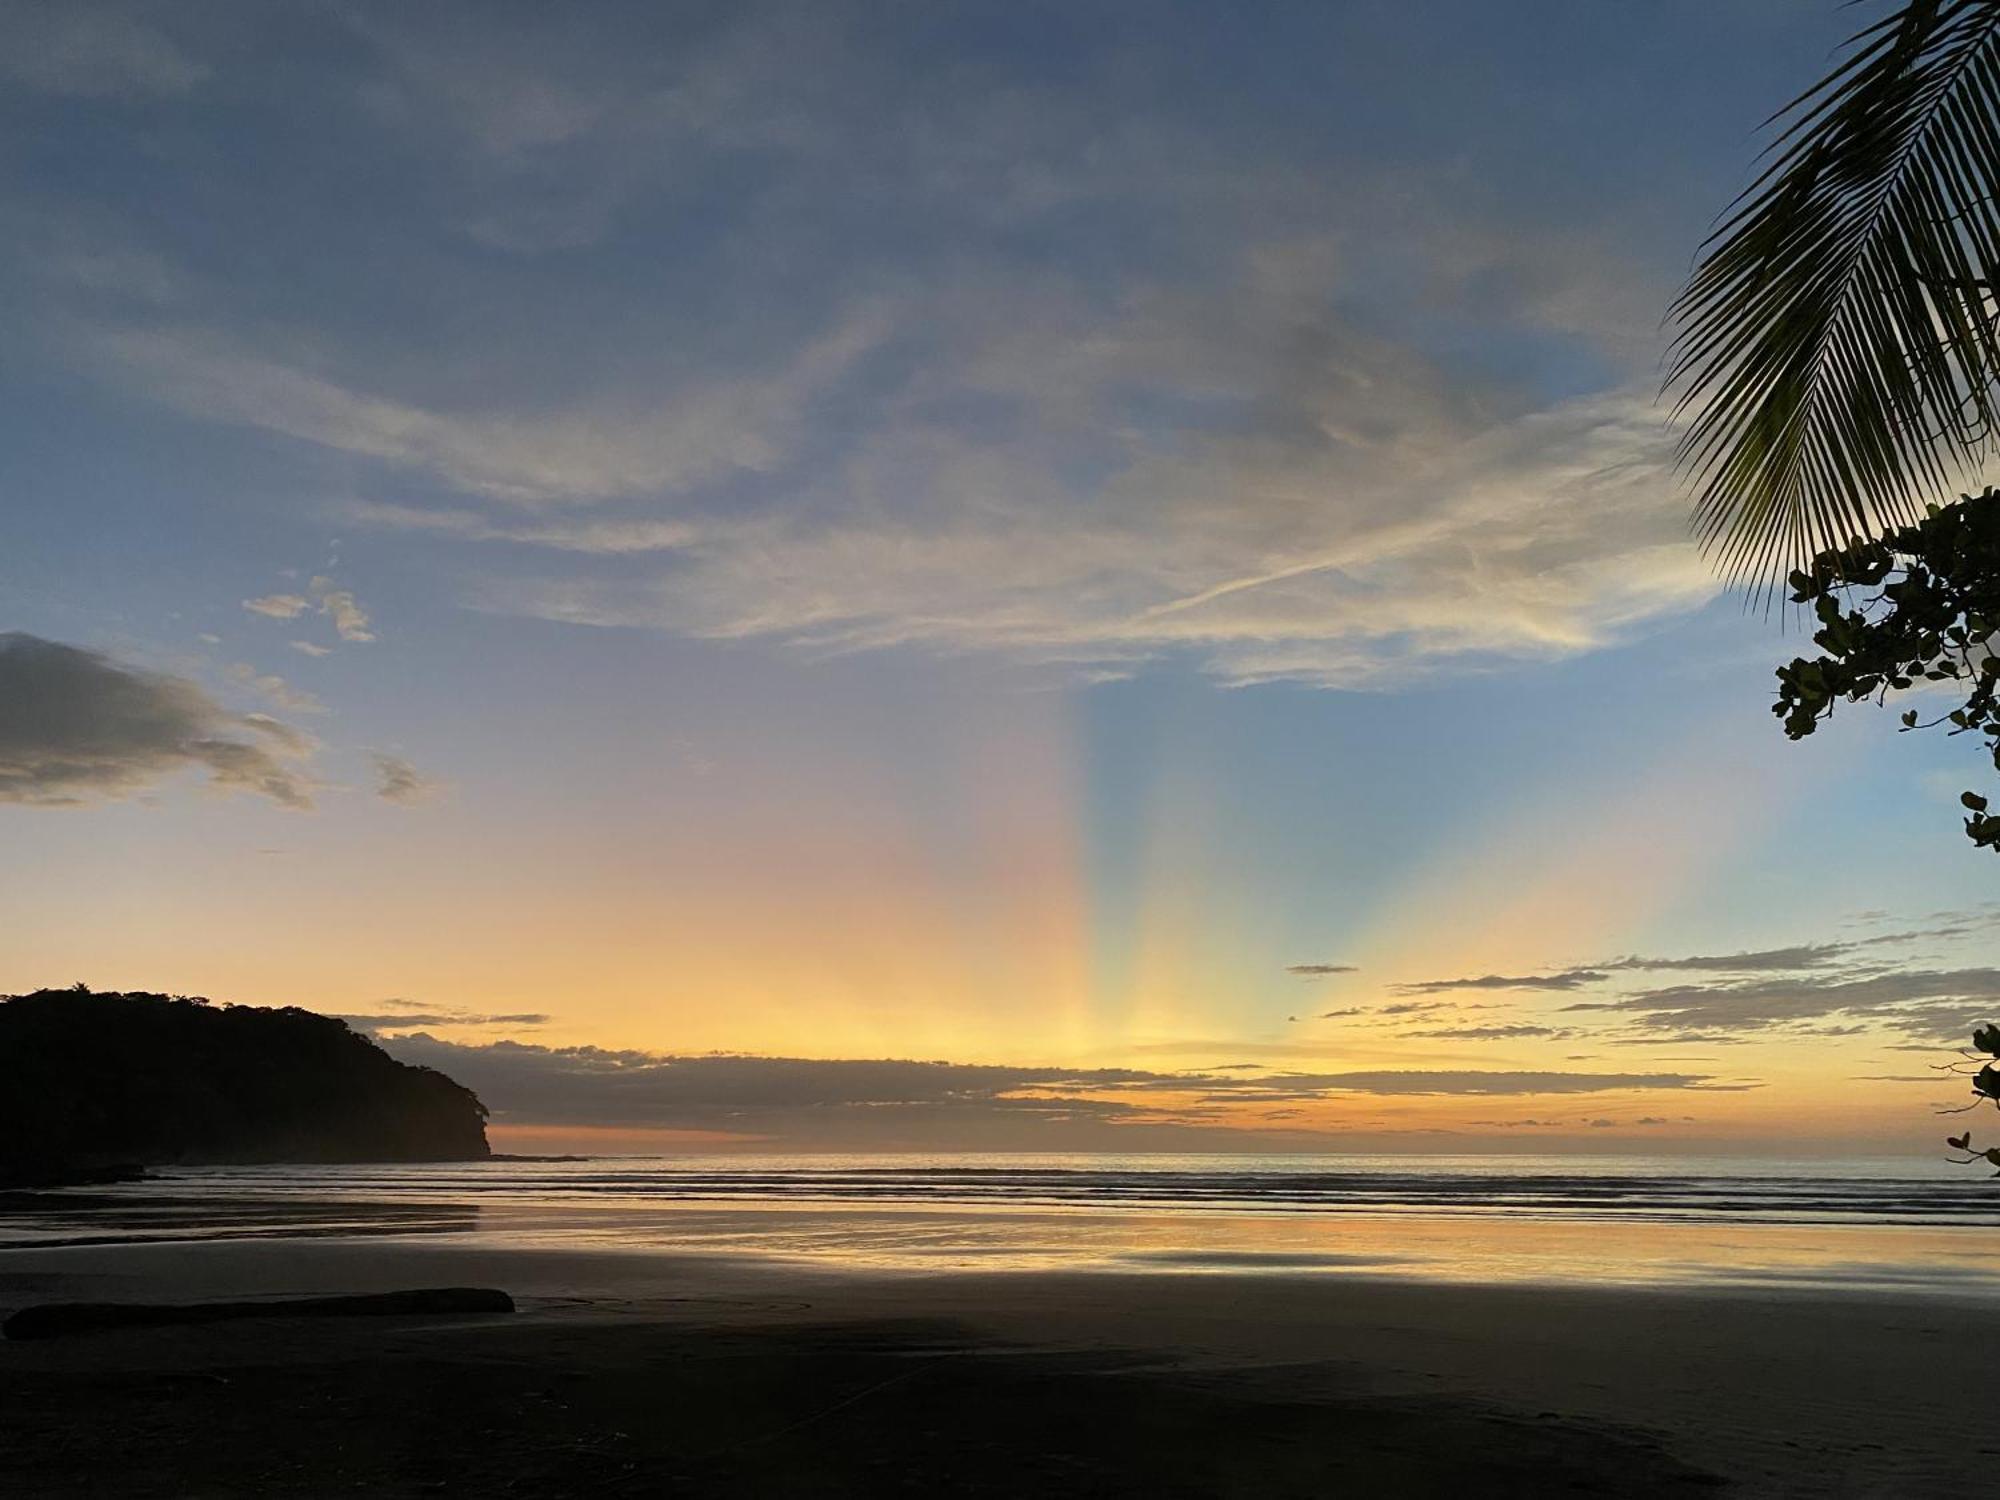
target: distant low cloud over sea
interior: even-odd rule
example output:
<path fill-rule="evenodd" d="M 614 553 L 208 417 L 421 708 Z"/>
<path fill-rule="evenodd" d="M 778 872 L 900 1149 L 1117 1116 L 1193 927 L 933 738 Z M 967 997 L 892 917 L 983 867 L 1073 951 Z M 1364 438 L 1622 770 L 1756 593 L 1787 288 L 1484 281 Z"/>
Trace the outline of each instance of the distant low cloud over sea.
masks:
<path fill-rule="evenodd" d="M 580 1126 L 643 1131 L 701 1131 L 792 1146 L 1000 1149 L 1088 1149 L 1142 1143 L 1195 1145 L 1245 1139 L 1231 1125 L 1256 1124 L 1259 1109 L 1341 1095 L 1395 1096 L 1604 1095 L 1706 1090 L 1720 1086 L 1703 1076 L 1678 1073 L 1442 1072 L 1165 1072 L 1126 1068 L 1013 1067 L 912 1060 L 825 1060 L 725 1055 L 685 1056 L 513 1042 L 463 1043 L 420 1033 L 383 1038 L 392 1055 L 447 1072 L 479 1092 L 506 1127 Z M 1282 1128 L 1271 1133 L 1279 1144 L 1311 1144 L 1312 1133 Z"/>

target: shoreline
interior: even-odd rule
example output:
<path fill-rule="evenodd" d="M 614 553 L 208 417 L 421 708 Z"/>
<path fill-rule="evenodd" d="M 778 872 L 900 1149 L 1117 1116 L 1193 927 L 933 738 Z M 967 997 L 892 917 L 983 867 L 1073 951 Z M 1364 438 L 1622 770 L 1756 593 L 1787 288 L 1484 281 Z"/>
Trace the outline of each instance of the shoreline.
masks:
<path fill-rule="evenodd" d="M 707 1260 L 721 1268 L 765 1259 L 795 1275 L 847 1270 L 914 1277 L 1007 1270 L 1055 1275 L 1300 1275 L 1455 1285 L 1579 1287 L 1614 1284 L 1640 1290 L 1748 1290 L 1758 1295 L 1850 1296 L 1860 1294 L 2000 1303 L 2000 1222 L 1785 1222 L 1755 1218 L 1672 1219 L 1638 1214 L 1348 1209 L 1313 1211 L 1191 1203 L 1169 1213 L 1156 1204 L 712 1199 L 663 1191 L 476 1190 L 455 1182 L 388 1187 L 369 1180 L 346 1190 L 207 1190 L 192 1182 L 29 1195 L 34 1203 L 0 1204 L 0 1259 L 19 1255 L 231 1243 L 276 1245 L 375 1240 L 452 1252 L 557 1252 L 586 1247 Z"/>
<path fill-rule="evenodd" d="M 854 1410 L 852 1485 L 800 1493 L 869 1493 L 863 1462 L 910 1420 L 933 1421 L 943 1447 L 913 1456 L 910 1483 L 966 1485 L 952 1453 L 998 1451 L 988 1419 L 1008 1402 L 1056 1422 L 1033 1389 L 1082 1381 L 1107 1413 L 1104 1444 L 1081 1432 L 1053 1444 L 1097 1477 L 1066 1490 L 1061 1463 L 1035 1481 L 1046 1493 L 1121 1494 L 1116 1436 L 1152 1402 L 1166 1403 L 1218 1453 L 1239 1442 L 1264 1494 L 1306 1493 L 1343 1479 L 1413 1494 L 1484 1484 L 1483 1493 L 1535 1493 L 1478 1478 L 1480 1463 L 1505 1476 L 1512 1454 L 1589 1492 L 1671 1495 L 1731 1483 L 1743 1494 L 1883 1495 L 1976 1492 L 1990 1475 L 2000 1439 L 1963 1422 L 1963 1381 L 2000 1334 L 2000 1307 L 1976 1298 L 1786 1289 L 1465 1284 L 1294 1272 L 939 1271 L 918 1275 L 604 1249 L 518 1249 L 449 1242 L 357 1239 L 153 1245 L 0 1252 L 0 1308 L 47 1300 L 163 1300 L 369 1292 L 424 1285 L 486 1285 L 513 1293 L 522 1312 L 506 1319 L 390 1319 L 365 1330 L 274 1319 L 191 1330 L 136 1330 L 0 1347 L 0 1396 L 29 1400 L 27 1451 L 70 1453 L 71 1480 L 0 1470 L 14 1493 L 151 1494 L 89 1469 L 92 1414 L 134 1407 L 132 1431 L 200 1420 L 213 1386 L 281 1405 L 265 1421 L 306 1421 L 306 1449 L 346 1441 L 306 1420 L 314 1405 L 366 1404 L 369 1380 L 400 1391 L 414 1412 L 469 1379 L 491 1409 L 531 1401 L 534 1371 L 556 1370 L 594 1394 L 569 1406 L 584 1428 L 653 1401 L 664 1410 L 709 1398 L 685 1387 L 695 1363 L 727 1357 L 738 1400 L 780 1425 L 818 1410 L 827 1391 L 904 1380 L 913 1363 L 948 1358 L 954 1374 L 930 1395 L 930 1375 L 886 1388 Z M 364 1482 L 381 1493 L 503 1493 L 417 1487 L 413 1457 L 381 1434 Z M 531 1466 L 576 1435 L 559 1423 L 512 1461 Z M 631 1456 L 640 1473 L 667 1474 L 680 1447 Z M 721 1474 L 697 1467 L 683 1475 L 693 1493 L 727 1493 Z M 1352 1445 L 1368 1433 L 1396 1433 L 1365 1464 Z M 273 1473 L 255 1481 L 271 1493 L 312 1493 Z M 1234 1493 L 1173 1487 L 1157 1472 L 1150 1493 Z M 232 1463 L 226 1444 L 199 1462 Z"/>

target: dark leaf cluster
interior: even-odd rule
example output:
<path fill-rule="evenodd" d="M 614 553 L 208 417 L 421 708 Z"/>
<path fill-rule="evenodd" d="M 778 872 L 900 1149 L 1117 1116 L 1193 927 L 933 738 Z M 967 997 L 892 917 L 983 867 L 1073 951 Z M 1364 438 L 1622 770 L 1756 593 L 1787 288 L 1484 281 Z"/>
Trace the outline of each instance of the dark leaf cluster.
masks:
<path fill-rule="evenodd" d="M 1966 1062 L 1941 1065 L 1962 1075 L 1977 1067 L 1970 1077 L 1974 1101 L 1963 1109 L 1975 1108 L 1980 1101 L 1990 1101 L 2000 1107 L 2000 1066 L 1981 1058 L 2000 1058 L 2000 1026 L 1989 1023 L 1975 1030 L 1972 1036 L 1972 1051 L 1965 1053 Z M 1970 1130 L 1947 1139 L 1946 1143 L 1951 1149 L 1965 1154 L 1956 1159 L 1962 1164 L 1986 1162 L 2000 1168 L 2000 1147 L 1980 1149 L 1974 1147 Z"/>
<path fill-rule="evenodd" d="M 2000 770 L 2000 663 L 1991 640 L 2000 624 L 2000 494 L 1990 490 L 1947 506 L 1931 506 L 1921 520 L 1816 555 L 1808 568 L 1790 574 L 1791 601 L 1811 608 L 1820 625 L 1813 638 L 1824 654 L 1798 658 L 1778 669 L 1779 694 L 1773 710 L 1793 740 L 1810 735 L 1840 701 L 1877 701 L 1921 683 L 1959 685 L 1964 700 L 1928 723 L 1914 708 L 1901 715 L 1904 731 L 1948 725 L 1950 733 L 1983 736 L 1996 770 Z M 1961 799 L 1968 812 L 1964 829 L 1977 845 L 2000 851 L 2000 816 L 1989 812 L 1987 797 L 1968 790 Z"/>

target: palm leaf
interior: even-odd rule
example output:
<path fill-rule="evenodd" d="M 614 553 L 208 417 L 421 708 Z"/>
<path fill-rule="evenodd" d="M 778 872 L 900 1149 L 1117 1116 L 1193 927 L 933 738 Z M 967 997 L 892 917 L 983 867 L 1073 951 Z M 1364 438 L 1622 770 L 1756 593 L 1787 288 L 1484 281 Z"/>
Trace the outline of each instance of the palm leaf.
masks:
<path fill-rule="evenodd" d="M 1852 38 L 1848 57 L 1828 76 L 1772 119 L 1782 127 L 1763 170 L 1705 243 L 1697 268 L 1669 314 L 1679 324 L 1666 374 L 1677 417 L 1689 418 L 1678 456 L 1695 489 L 1694 530 L 1728 572 L 1765 581 L 1819 552 L 1908 519 L 1981 460 L 2000 415 L 2000 301 L 2000 0 L 1913 0 Z"/>

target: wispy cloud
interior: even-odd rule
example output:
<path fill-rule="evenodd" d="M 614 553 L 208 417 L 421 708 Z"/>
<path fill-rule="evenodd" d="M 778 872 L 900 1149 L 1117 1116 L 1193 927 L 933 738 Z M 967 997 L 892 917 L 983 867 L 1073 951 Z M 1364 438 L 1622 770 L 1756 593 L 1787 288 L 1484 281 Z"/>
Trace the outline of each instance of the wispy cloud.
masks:
<path fill-rule="evenodd" d="M 370 614 L 359 602 L 353 592 L 324 575 L 311 578 L 305 594 L 275 593 L 243 601 L 244 610 L 275 620 L 295 621 L 311 612 L 330 622 L 338 639 L 352 644 L 375 641 Z M 310 656 L 326 656 L 332 649 L 307 641 L 294 640 L 291 646 Z"/>
<path fill-rule="evenodd" d="M 1823 968 L 1862 944 L 1851 942 L 1800 945 L 1728 954 L 1669 957 L 1625 956 L 1593 965 L 1596 969 L 1621 971 L 1676 970 L 1740 973 L 1745 972 Z M 1862 941 L 1874 943 L 1894 942 L 1917 934 L 1890 934 Z"/>
<path fill-rule="evenodd" d="M 492 516 L 464 509 L 414 507 L 368 501 L 352 501 L 337 507 L 336 515 L 355 524 L 383 529 L 427 533 L 471 541 L 513 543 L 521 546 L 609 556 L 671 552 L 692 547 L 701 537 L 701 529 L 691 521 L 659 518 L 563 517 L 550 520 L 526 520 L 510 516 Z"/>
<path fill-rule="evenodd" d="M 406 759 L 389 752 L 370 752 L 376 774 L 376 794 L 385 800 L 407 805 L 423 801 L 436 794 L 439 783 L 420 772 Z"/>
<path fill-rule="evenodd" d="M 82 5 L 68 0 L 13 0 L 0 11 L 0 75 L 20 86 L 49 93 L 97 99 L 141 99 L 182 94 L 204 82 L 210 70 L 149 21 L 146 8 L 107 1 Z"/>
<path fill-rule="evenodd" d="M 1358 688 L 1443 667 L 1474 668 L 1508 659 L 1554 659 L 1610 644 L 1643 622 L 1695 606 L 1713 593 L 1669 528 L 1664 466 L 1650 468 L 1652 489 L 1632 475 L 1630 445 L 1655 441 L 1636 406 L 1528 419 L 1517 433 L 1436 438 L 1434 448 L 1482 471 L 1482 481 L 1441 476 L 1419 496 L 1404 492 L 1404 459 L 1389 448 L 1433 446 L 1416 429 L 1374 442 L 1315 439 L 1297 452 L 1260 437 L 1243 453 L 1190 461 L 1181 441 L 1175 468 L 1139 449 L 1089 506 L 1063 495 L 1058 473 L 1084 460 L 940 435 L 876 429 L 845 469 L 848 498 L 829 515 L 748 518 L 676 534 L 671 563 L 657 576 L 613 580 L 539 572 L 488 581 L 467 595 L 477 607 L 580 624 L 646 626 L 711 637 L 772 637 L 826 652 L 907 646 L 991 652 L 1097 674 L 1179 654 L 1232 684 L 1287 679 Z M 930 498 L 927 510 L 887 524 L 874 486 L 896 474 Z M 1300 411 L 1283 423 L 1311 433 L 1354 428 L 1356 412 Z M 1308 492 L 1343 493 L 1346 504 L 1311 508 L 1300 502 Z M 1565 451 L 1564 421 L 1601 459 Z M 1486 449 L 1515 444 L 1520 458 L 1486 458 Z"/>
<path fill-rule="evenodd" d="M 804 402 L 866 351 L 877 337 L 876 321 L 864 310 L 763 375 L 695 386 L 647 400 L 612 394 L 555 414 L 502 410 L 470 415 L 426 407 L 348 386 L 205 329 L 153 327 L 106 331 L 96 336 L 96 351 L 117 379 L 140 383 L 160 399 L 195 416 L 268 431 L 428 473 L 468 493 L 521 506 L 671 494 L 737 471 L 762 471 L 777 467 L 784 430 L 799 418 Z"/>
<path fill-rule="evenodd" d="M 335 1016 L 355 1029 L 378 1033 L 429 1027 L 449 1028 L 538 1027 L 548 1024 L 552 1018 L 548 1014 L 536 1012 L 508 1013 L 479 1013 L 452 1007 L 430 1008 L 412 1002 L 386 1001 L 393 1008 L 379 1013 L 348 1013 Z"/>
<path fill-rule="evenodd" d="M 968 270 L 912 269 L 891 293 L 872 287 L 831 306 L 790 312 L 788 337 L 771 338 L 761 304 L 755 338 L 718 336 L 733 356 L 699 372 L 654 367 L 618 383 L 537 380 L 537 399 L 464 404 L 405 375 L 389 390 L 369 362 L 319 337 L 309 364 L 271 335 L 218 322 L 108 322 L 85 336 L 83 358 L 102 374 L 202 419 L 258 429 L 374 462 L 438 495 L 437 503 L 348 501 L 339 509 L 354 524 L 481 549 L 461 596 L 472 607 L 587 625 L 640 626 L 705 637 L 770 639 L 822 652 L 900 648 L 1001 654 L 1103 681 L 1164 657 L 1188 659 L 1229 684 L 1294 680 L 1348 688 L 1592 651 L 1708 600 L 1718 585 L 1690 546 L 1650 386 L 1637 383 L 1553 402 L 1426 354 L 1340 310 L 1351 268 L 1334 224 L 1212 250 L 1203 279 L 1135 266 L 1127 293 L 1109 305 L 1049 267 L 990 262 Z M 1547 337 L 1544 303 L 1515 306 L 1524 336 Z"/>
<path fill-rule="evenodd" d="M 224 671 L 231 682 L 259 693 L 277 706 L 292 712 L 314 714 L 326 712 L 326 706 L 315 695 L 295 687 L 278 674 L 260 673 L 252 664 L 232 663 Z"/>
<path fill-rule="evenodd" d="M 243 609 L 272 619 L 287 620 L 294 619 L 306 612 L 312 606 L 306 598 L 293 594 L 271 594 L 243 601 Z"/>
<path fill-rule="evenodd" d="M 1923 960 L 1936 943 L 1965 942 L 1994 931 L 1994 912 L 1936 912 L 1918 924 L 1867 936 L 1728 953 L 1657 956 L 1627 955 L 1579 967 L 1522 975 L 1492 974 L 1409 982 L 1391 987 L 1403 993 L 1433 995 L 1462 991 L 1597 992 L 1560 1006 L 1557 1018 L 1543 1014 L 1479 1025 L 1437 1015 L 1424 1030 L 1402 1032 L 1410 1038 L 1480 1040 L 1585 1038 L 1615 1047 L 1724 1046 L 1772 1035 L 1793 1039 L 1904 1036 L 1925 1047 L 1962 1040 L 1979 1020 L 2000 1011 L 2000 970 L 1976 967 L 1942 968 Z M 1435 1000 L 1345 1011 L 1379 1021 L 1412 1014 L 1413 1004 L 1449 1010 L 1449 1001 Z M 1635 976 L 1657 971 L 1691 976 L 1672 985 L 1640 984 Z"/>
<path fill-rule="evenodd" d="M 1942 1038 L 1966 1035 L 1975 1023 L 2000 1007 L 2000 968 L 1972 968 L 1956 970 L 1894 970 L 1858 976 L 1805 974 L 1743 982 L 1665 987 L 1618 998 L 1572 1004 L 1566 1010 L 1624 1016 L 1644 1027 L 1687 1035 L 1761 1031 L 1834 1017 L 1863 1017 L 1891 1028 Z"/>
<path fill-rule="evenodd" d="M 1381 1070 L 1322 1074 L 1274 1074 L 1259 1080 L 1260 1088 L 1309 1092 L 1354 1092 L 1381 1095 L 1517 1095 L 1598 1093 L 1632 1090 L 1695 1089 L 1734 1091 L 1756 1085 L 1715 1081 L 1711 1076 L 1673 1073 L 1594 1073 L 1553 1071 Z"/>
<path fill-rule="evenodd" d="M 1606 1117 L 1566 1118 L 1527 1118 L 1479 1120 L 1470 1123 L 1483 1127 L 1502 1129 L 1572 1129 L 1578 1127 L 1603 1129 L 1626 1125 L 1638 1127 L 1655 1127 L 1681 1123 L 1694 1123 L 1695 1117 L 1689 1116 L 1672 1117 L 1648 1115 L 1622 1121 Z"/>
<path fill-rule="evenodd" d="M 339 587 L 329 578 L 317 576 L 310 581 L 309 590 L 316 602 L 318 613 L 329 618 L 340 640 L 351 643 L 373 642 L 376 638 L 371 628 L 371 616 L 359 603 L 351 591 Z"/>
<path fill-rule="evenodd" d="M 1403 1033 L 1412 1038 L 1482 1041 L 1507 1041 L 1546 1038 L 1560 1039 L 1577 1035 L 1577 1031 L 1529 1023 L 1515 1023 L 1435 1028 Z"/>
<path fill-rule="evenodd" d="M 1539 975 L 1510 975 L 1488 974 L 1476 976 L 1408 982 L 1392 986 L 1399 993 L 1431 994 L 1455 991 L 1519 990 L 1538 991 L 1568 991 L 1603 982 L 1610 975 L 1598 969 L 1572 969 Z"/>

